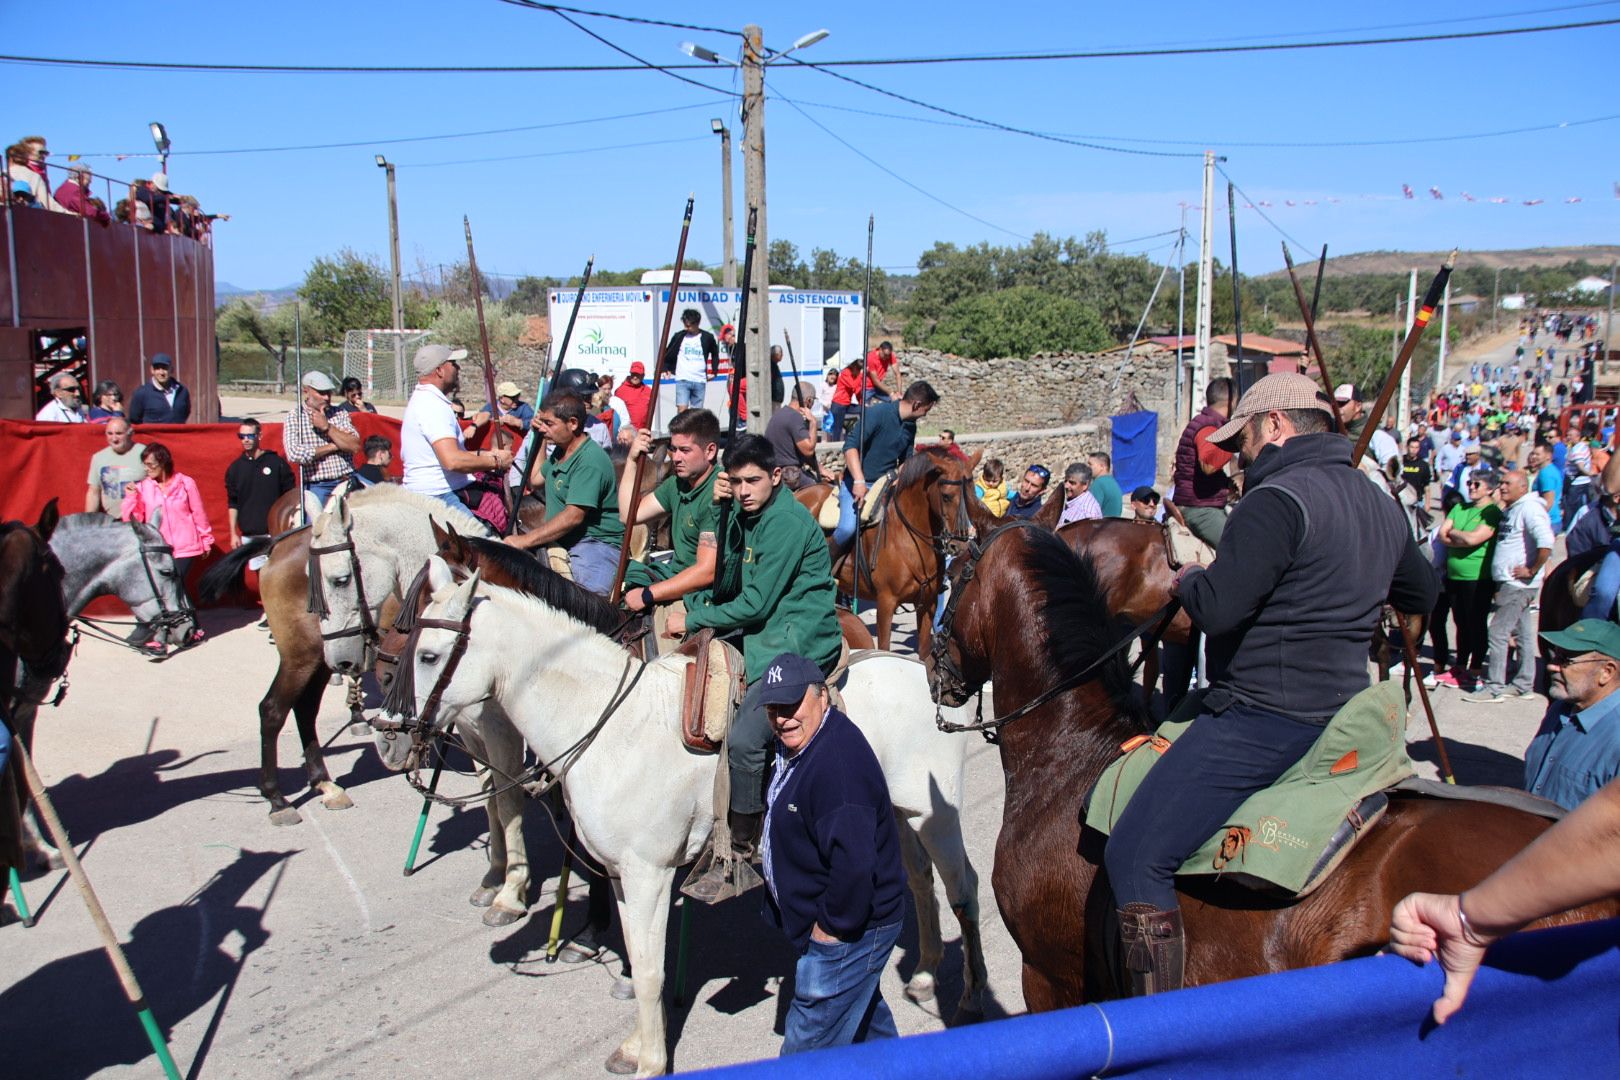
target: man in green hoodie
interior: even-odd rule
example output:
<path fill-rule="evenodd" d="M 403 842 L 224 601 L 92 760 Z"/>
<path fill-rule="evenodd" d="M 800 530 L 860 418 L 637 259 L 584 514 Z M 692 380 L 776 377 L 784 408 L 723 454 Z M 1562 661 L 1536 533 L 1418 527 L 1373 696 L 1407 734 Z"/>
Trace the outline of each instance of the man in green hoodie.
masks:
<path fill-rule="evenodd" d="M 667 516 L 671 518 L 672 560 L 665 562 L 630 561 L 624 578 L 623 599 L 630 611 L 650 611 L 655 604 L 671 604 L 711 586 L 715 575 L 718 525 L 713 489 L 720 470 L 717 460 L 720 425 L 716 415 L 699 407 L 678 413 L 670 422 L 670 457 L 673 473 L 636 503 L 636 460 L 651 450 L 651 429 L 640 429 L 629 449 L 629 461 L 619 482 L 618 507 L 621 521 L 630 520 L 633 506 L 635 522 L 653 529 Z"/>
<path fill-rule="evenodd" d="M 774 448 L 760 435 L 738 437 L 724 454 L 724 473 L 715 481 L 716 498 L 737 504 L 724 518 L 715 591 L 705 596 L 691 596 L 687 613 L 672 612 L 666 631 L 675 635 L 708 627 L 722 634 L 741 632 L 748 688 L 729 735 L 731 802 L 728 820 L 736 850 L 749 851 L 758 837 L 765 808 L 765 776 L 772 731 L 768 715 L 758 699 L 761 682 L 771 659 L 786 651 L 807 657 L 829 675 L 838 661 L 842 643 L 831 564 L 823 531 L 814 519 L 781 484 L 781 470 L 774 466 Z"/>

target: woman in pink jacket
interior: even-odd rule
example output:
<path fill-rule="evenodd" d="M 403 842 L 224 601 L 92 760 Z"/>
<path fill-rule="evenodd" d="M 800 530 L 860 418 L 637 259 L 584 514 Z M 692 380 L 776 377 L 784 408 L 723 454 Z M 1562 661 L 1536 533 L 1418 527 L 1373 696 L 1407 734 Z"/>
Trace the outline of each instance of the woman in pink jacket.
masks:
<path fill-rule="evenodd" d="M 215 542 L 205 507 L 196 483 L 190 476 L 175 471 L 171 452 L 163 444 L 154 442 L 146 446 L 141 459 L 147 476 L 126 492 L 122 506 L 122 516 L 125 521 L 138 520 L 153 524 L 172 548 L 177 579 L 191 598 L 185 583 L 192 562 L 214 548 Z M 193 633 L 192 642 L 200 640 L 204 633 L 199 629 Z"/>

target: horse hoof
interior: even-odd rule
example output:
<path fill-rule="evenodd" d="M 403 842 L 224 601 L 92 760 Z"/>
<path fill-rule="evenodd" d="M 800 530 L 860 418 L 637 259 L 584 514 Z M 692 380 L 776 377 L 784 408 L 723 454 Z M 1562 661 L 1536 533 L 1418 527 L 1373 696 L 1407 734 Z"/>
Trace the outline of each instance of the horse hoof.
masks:
<path fill-rule="evenodd" d="M 468 903 L 473 906 L 483 908 L 490 907 L 499 891 L 499 887 L 480 885 L 471 893 Z"/>
<path fill-rule="evenodd" d="M 336 791 L 322 798 L 322 805 L 328 810 L 343 810 L 353 808 L 355 804 L 345 791 Z"/>
<path fill-rule="evenodd" d="M 287 807 L 270 813 L 271 824 L 278 826 L 289 826 L 301 823 L 301 817 L 295 808 Z"/>
<path fill-rule="evenodd" d="M 565 964 L 578 964 L 594 960 L 602 951 L 600 946 L 593 943 L 583 943 L 573 940 L 564 943 L 559 950 L 558 959 Z"/>
<path fill-rule="evenodd" d="M 621 977 L 616 980 L 610 991 L 610 997 L 615 1000 L 622 1001 L 634 1001 L 636 996 L 633 981 L 627 978 Z"/>
<path fill-rule="evenodd" d="M 494 905 L 487 910 L 483 916 L 482 921 L 486 926 L 497 927 L 510 925 L 525 917 L 526 912 Z"/>
<path fill-rule="evenodd" d="M 905 986 L 904 993 L 906 998 L 914 1003 L 922 1003 L 934 1001 L 936 995 L 935 980 L 930 976 L 916 976 Z"/>
<path fill-rule="evenodd" d="M 638 1063 L 636 1059 L 625 1054 L 622 1049 L 616 1049 L 606 1062 L 605 1067 L 608 1072 L 618 1075 L 632 1075 L 638 1070 Z"/>

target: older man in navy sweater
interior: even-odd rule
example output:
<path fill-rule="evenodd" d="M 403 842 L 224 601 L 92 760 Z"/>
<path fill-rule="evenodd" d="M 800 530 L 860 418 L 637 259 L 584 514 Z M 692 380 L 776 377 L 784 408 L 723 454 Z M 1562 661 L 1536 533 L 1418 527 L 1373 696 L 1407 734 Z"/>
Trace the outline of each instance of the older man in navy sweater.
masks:
<path fill-rule="evenodd" d="M 905 885 L 891 803 L 884 776 L 870 745 L 848 717 L 832 707 L 819 665 L 799 655 L 786 652 L 772 661 L 761 681 L 760 697 L 778 739 L 778 754 L 768 796 L 763 854 L 768 913 L 798 951 L 794 998 L 787 1013 L 782 1054 L 897 1036 L 893 1016 L 880 994 L 879 982 L 902 926 Z"/>

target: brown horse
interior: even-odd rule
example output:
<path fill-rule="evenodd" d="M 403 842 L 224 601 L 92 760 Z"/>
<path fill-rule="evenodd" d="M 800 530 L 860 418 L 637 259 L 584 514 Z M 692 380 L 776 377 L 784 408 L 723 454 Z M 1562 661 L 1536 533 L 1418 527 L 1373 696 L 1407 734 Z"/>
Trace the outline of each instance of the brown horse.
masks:
<path fill-rule="evenodd" d="M 1097 675 L 999 728 L 1006 794 L 992 883 L 1002 916 L 1022 955 L 1024 1000 L 1032 1011 L 1050 1010 L 1128 993 L 1120 972 L 1109 962 L 1113 897 L 1101 869 L 1103 837 L 1083 829 L 1082 800 L 1123 742 L 1148 730 L 1129 693 L 1124 659 L 1116 656 Z M 1324 884 L 1302 900 L 1288 904 L 1230 882 L 1182 882 L 1180 899 L 1187 935 L 1186 985 L 1198 985 L 1372 954 L 1384 944 L 1394 904 L 1411 891 L 1456 893 L 1477 883 L 1549 827 L 1548 820 L 1502 806 L 1395 795 L 1387 812 Z M 966 576 L 968 558 L 951 575 L 960 591 L 944 641 L 927 663 L 936 700 L 959 705 L 993 679 L 995 707 L 1003 715 L 1022 709 L 1065 676 L 1088 666 L 1117 640 L 1118 630 L 1093 566 L 1059 540 L 1037 529 L 1009 528 L 982 542 L 975 572 Z M 1547 920 L 1540 925 L 1607 917 L 1620 910 L 1620 902 L 1605 902 Z"/>
<path fill-rule="evenodd" d="M 15 520 L 0 524 L 0 681 L 0 709 L 8 725 L 21 703 L 40 704 L 53 682 L 65 673 L 71 654 L 63 592 L 64 570 L 48 544 L 59 519 L 57 500 L 48 501 L 33 527 Z M 23 870 L 23 824 L 21 815 L 26 799 L 20 756 L 14 752 L 0 781 L 0 882 L 9 869 Z M 30 733 L 14 732 L 13 736 L 29 749 Z"/>
<path fill-rule="evenodd" d="M 973 476 L 980 454 L 964 462 L 939 447 L 919 449 L 903 464 L 887 489 L 881 521 L 859 533 L 859 561 L 853 548 L 835 559 L 834 572 L 841 593 L 876 604 L 878 648 L 890 649 L 894 612 L 901 603 L 913 604 L 917 613 L 917 655 L 928 655 L 934 606 L 942 589 L 945 560 L 961 551 L 974 529 L 989 530 L 996 522 L 972 494 Z M 795 497 L 815 515 L 825 500 L 837 496 L 831 485 L 815 485 L 795 493 Z"/>
<path fill-rule="evenodd" d="M 1571 591 L 1574 582 L 1599 564 L 1609 549 L 1604 546 L 1570 557 L 1548 571 L 1541 588 L 1538 627 L 1539 632 L 1565 629 L 1580 618 L 1582 605 L 1576 603 Z"/>

